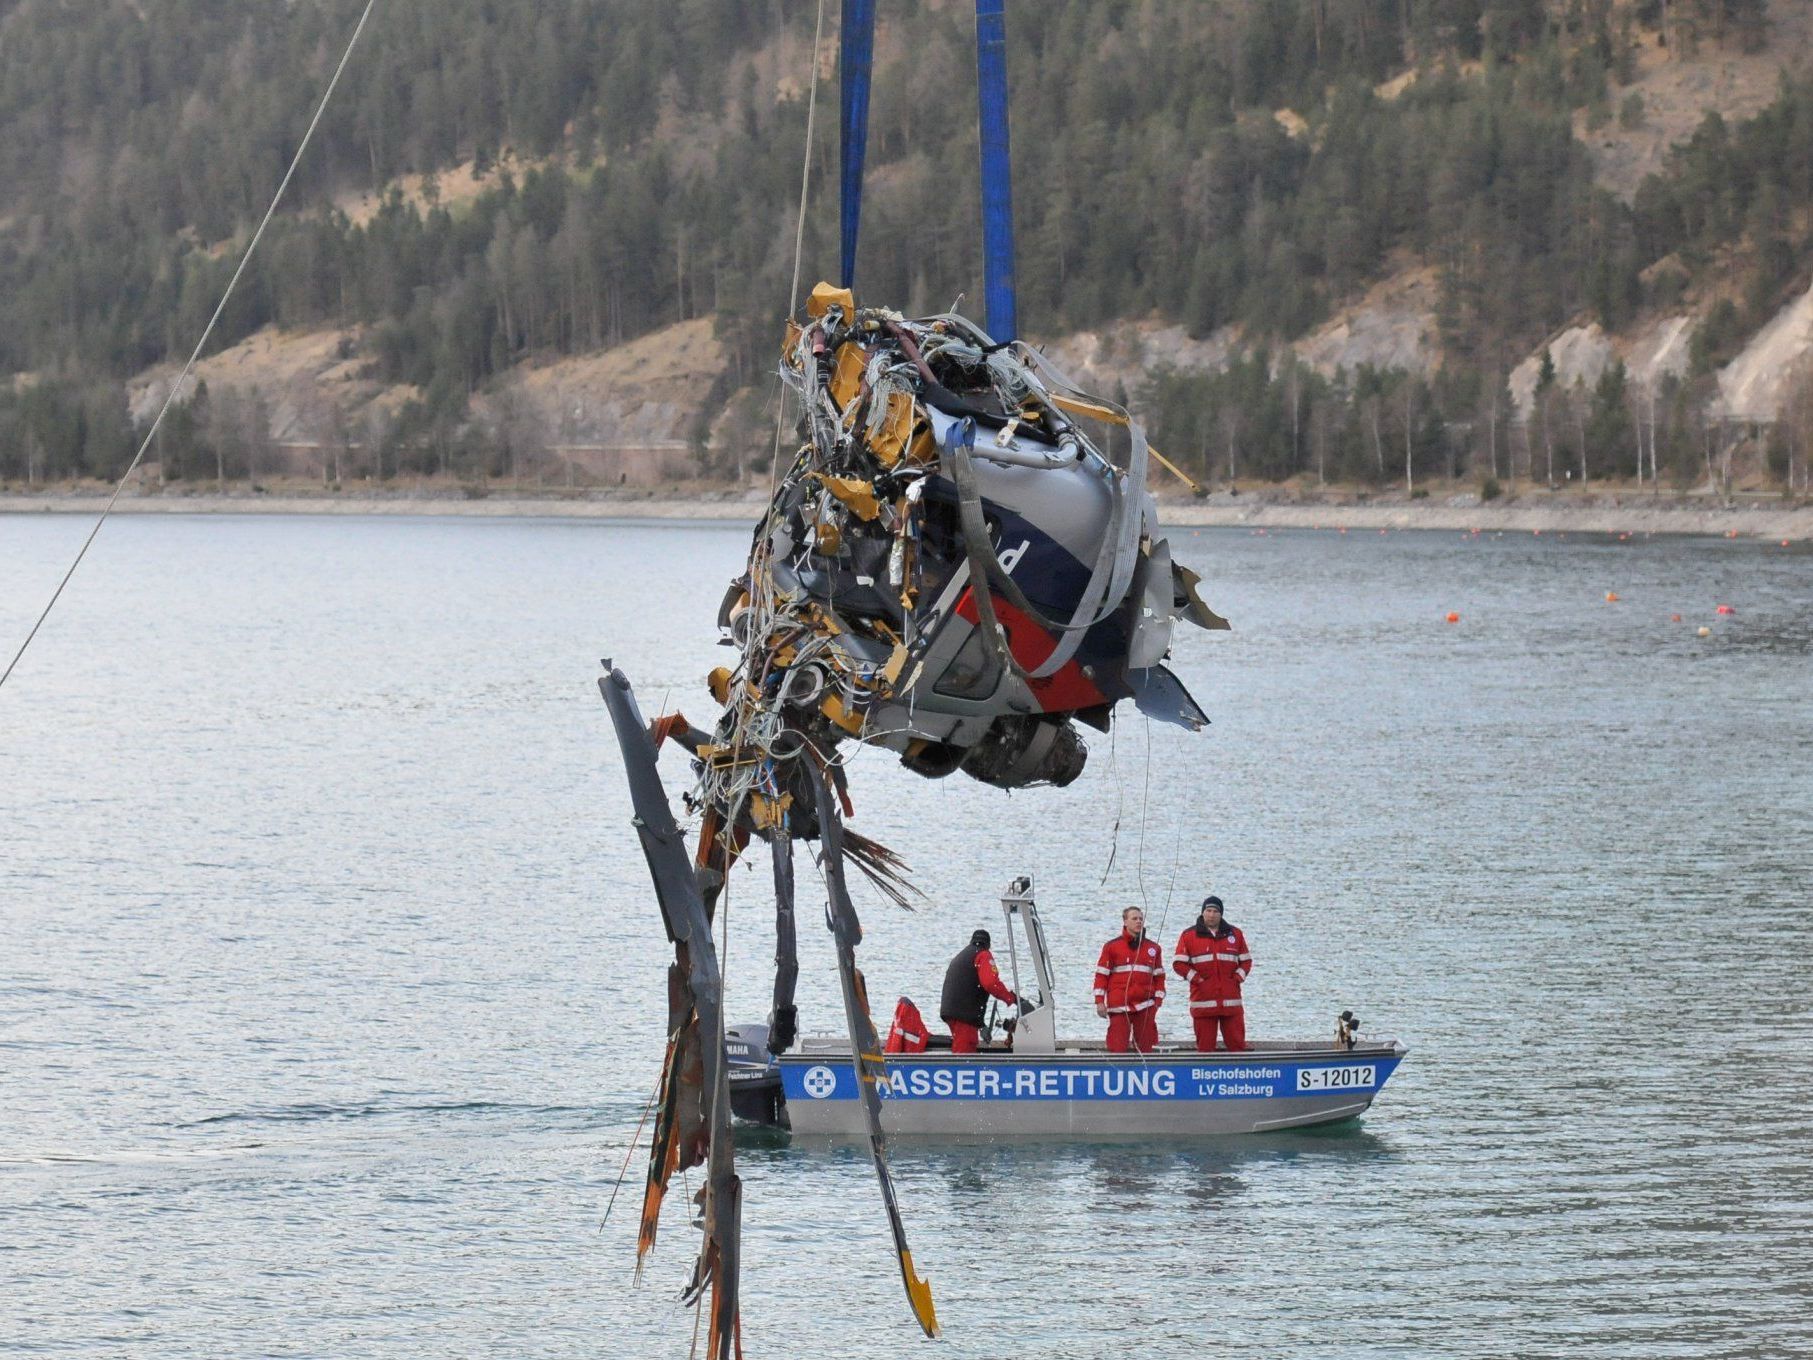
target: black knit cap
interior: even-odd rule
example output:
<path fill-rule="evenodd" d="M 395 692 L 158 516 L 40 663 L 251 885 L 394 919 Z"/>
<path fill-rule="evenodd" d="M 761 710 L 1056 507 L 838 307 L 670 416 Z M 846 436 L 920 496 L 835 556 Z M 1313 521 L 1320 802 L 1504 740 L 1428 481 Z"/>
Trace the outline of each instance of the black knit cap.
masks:
<path fill-rule="evenodd" d="M 991 945 L 991 937 L 988 931 L 984 929 L 979 929 L 973 932 L 970 942 L 972 946 L 985 950 L 990 949 Z"/>
<path fill-rule="evenodd" d="M 1218 896 L 1210 895 L 1203 900 L 1200 910 L 1205 911 L 1212 907 L 1219 911 L 1223 909 L 1224 904 Z"/>

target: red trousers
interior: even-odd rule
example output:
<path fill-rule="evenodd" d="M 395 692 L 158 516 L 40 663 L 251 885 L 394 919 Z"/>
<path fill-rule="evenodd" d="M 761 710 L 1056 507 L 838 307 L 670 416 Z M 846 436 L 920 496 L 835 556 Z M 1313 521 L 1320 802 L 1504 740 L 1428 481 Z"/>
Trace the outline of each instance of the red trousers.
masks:
<path fill-rule="evenodd" d="M 1115 1012 L 1110 1014 L 1106 1042 L 1107 1051 L 1121 1053 L 1136 1050 L 1143 1052 L 1153 1051 L 1157 1046 L 1156 1008 L 1149 1007 L 1135 1013 Z"/>
<path fill-rule="evenodd" d="M 1239 1007 L 1229 1010 L 1200 1010 L 1191 1012 L 1198 1050 L 1208 1052 L 1216 1050 L 1217 1030 L 1218 1025 L 1228 1051 L 1240 1051 L 1246 1049 L 1244 1013 Z"/>
<path fill-rule="evenodd" d="M 952 1036 L 951 1052 L 960 1054 L 978 1052 L 980 1032 L 978 1027 L 956 1020 L 947 1020 Z"/>

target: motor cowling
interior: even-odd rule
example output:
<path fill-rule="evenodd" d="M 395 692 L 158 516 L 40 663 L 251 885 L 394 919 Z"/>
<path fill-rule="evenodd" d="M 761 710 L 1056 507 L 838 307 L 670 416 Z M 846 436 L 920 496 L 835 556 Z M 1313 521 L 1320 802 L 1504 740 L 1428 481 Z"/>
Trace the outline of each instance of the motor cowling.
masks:
<path fill-rule="evenodd" d="M 779 1065 L 767 1049 L 768 1026 L 763 1023 L 728 1027 L 725 1038 L 725 1054 L 733 1116 L 749 1122 L 773 1127 L 786 1127 L 786 1120 Z"/>

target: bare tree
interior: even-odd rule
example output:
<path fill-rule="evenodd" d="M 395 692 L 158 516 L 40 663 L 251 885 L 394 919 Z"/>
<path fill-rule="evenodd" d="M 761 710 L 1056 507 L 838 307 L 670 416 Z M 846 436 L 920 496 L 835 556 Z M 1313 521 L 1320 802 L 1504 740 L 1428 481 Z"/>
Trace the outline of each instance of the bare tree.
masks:
<path fill-rule="evenodd" d="M 1781 418 L 1787 423 L 1789 460 L 1787 485 L 1790 492 L 1796 487 L 1795 468 L 1797 460 L 1800 470 L 1800 487 L 1803 493 L 1807 490 L 1809 478 L 1808 454 L 1813 445 L 1813 356 L 1807 356 L 1797 363 L 1790 376 Z"/>
<path fill-rule="evenodd" d="M 1653 383 L 1632 381 L 1626 388 L 1625 399 L 1631 416 L 1636 458 L 1637 481 L 1640 487 L 1644 481 L 1646 448 L 1645 435 L 1645 412 L 1653 419 L 1654 400 Z"/>
<path fill-rule="evenodd" d="M 1240 413 L 1238 408 L 1232 401 L 1223 405 L 1219 414 L 1222 432 L 1226 442 L 1227 454 L 1227 478 L 1231 489 L 1237 476 L 1237 443 L 1240 421 Z"/>
<path fill-rule="evenodd" d="M 1326 487 L 1326 461 L 1330 419 L 1329 402 L 1321 402 L 1312 407 L 1311 420 L 1312 438 L 1316 446 L 1318 486 Z"/>
<path fill-rule="evenodd" d="M 1547 482 L 1550 487 L 1554 487 L 1554 456 L 1550 417 L 1551 400 L 1556 384 L 1556 372 L 1550 351 L 1545 347 L 1534 390 L 1534 400 L 1541 428 L 1547 461 Z"/>
<path fill-rule="evenodd" d="M 1568 406 L 1576 428 L 1580 484 L 1583 489 L 1588 483 L 1588 456 L 1586 426 L 1588 410 L 1592 396 L 1586 390 L 1583 378 L 1577 377 L 1568 394 Z"/>
<path fill-rule="evenodd" d="M 1416 383 L 1414 377 L 1406 375 L 1403 384 L 1403 413 L 1406 484 L 1407 493 L 1414 491 L 1413 467 L 1413 447 L 1414 417 L 1413 406 Z"/>
<path fill-rule="evenodd" d="M 349 441 L 347 419 L 339 401 L 318 382 L 311 379 L 303 381 L 296 396 L 299 415 L 299 429 L 314 445 L 319 455 L 323 483 L 339 485 L 342 475 L 342 455 Z"/>
<path fill-rule="evenodd" d="M 509 475 L 515 487 L 521 486 L 525 457 L 535 469 L 538 485 L 549 442 L 548 426 L 539 404 L 520 382 L 512 381 L 503 386 L 494 399 L 493 406 L 497 420 L 497 434 L 508 462 Z"/>
<path fill-rule="evenodd" d="M 1487 393 L 1485 413 L 1488 436 L 1489 474 L 1496 481 L 1499 475 L 1498 454 L 1498 434 L 1501 411 L 1502 382 L 1495 374 L 1493 380 L 1487 384 Z"/>
<path fill-rule="evenodd" d="M 385 475 L 384 464 L 384 451 L 388 443 L 393 423 L 392 415 L 381 403 L 375 402 L 366 408 L 360 421 L 363 444 L 367 452 L 365 460 L 365 474 L 368 480 L 382 481 Z"/>
<path fill-rule="evenodd" d="M 1300 470 L 1300 413 L 1302 394 L 1302 381 L 1299 361 L 1294 351 L 1287 349 L 1284 356 L 1286 393 L 1290 408 L 1292 436 L 1291 459 L 1291 470 L 1293 474 Z"/>

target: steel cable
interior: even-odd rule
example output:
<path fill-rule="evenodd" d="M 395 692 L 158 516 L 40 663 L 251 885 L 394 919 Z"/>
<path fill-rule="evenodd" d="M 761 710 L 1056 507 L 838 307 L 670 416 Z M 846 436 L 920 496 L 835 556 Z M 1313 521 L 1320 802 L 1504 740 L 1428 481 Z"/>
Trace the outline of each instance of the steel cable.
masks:
<path fill-rule="evenodd" d="M 308 146 L 358 42 L 377 0 L 368 0 L 303 137 L 269 205 L 191 355 L 171 387 L 150 428 L 75 557 L 0 678 L 0 688 L 6 684 L 69 583 L 160 428 L 165 417 L 200 356 L 276 210 Z"/>

